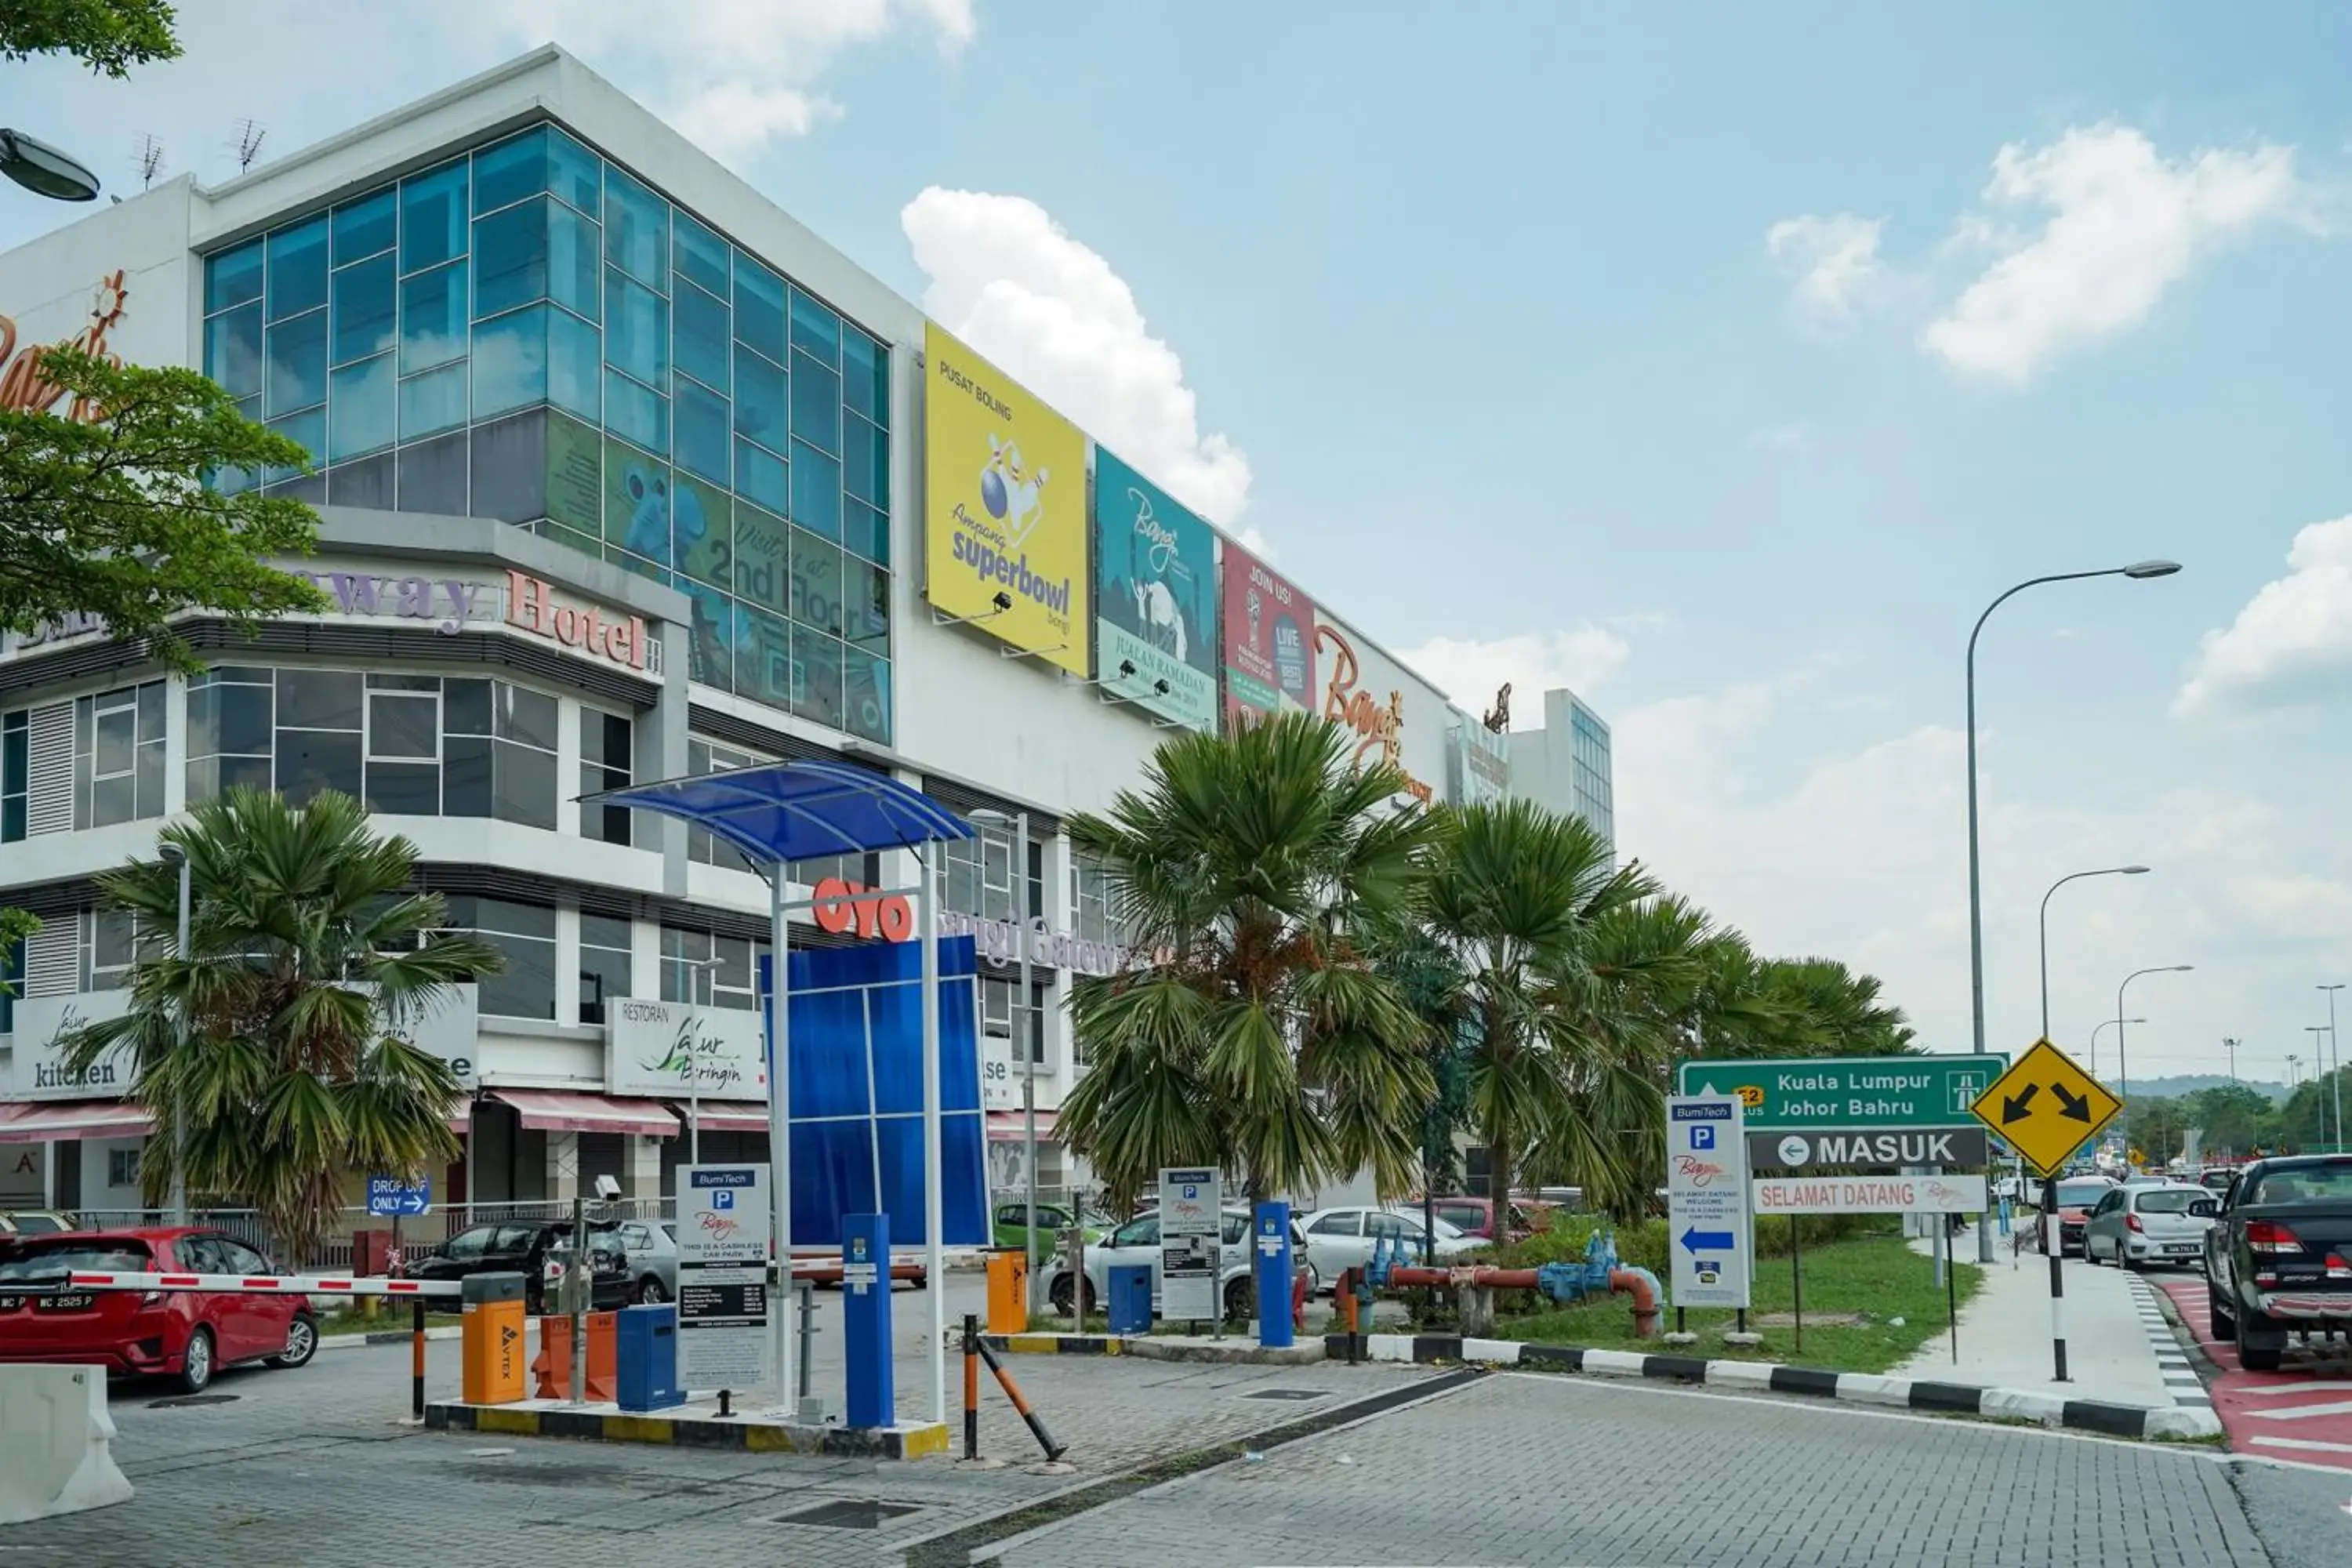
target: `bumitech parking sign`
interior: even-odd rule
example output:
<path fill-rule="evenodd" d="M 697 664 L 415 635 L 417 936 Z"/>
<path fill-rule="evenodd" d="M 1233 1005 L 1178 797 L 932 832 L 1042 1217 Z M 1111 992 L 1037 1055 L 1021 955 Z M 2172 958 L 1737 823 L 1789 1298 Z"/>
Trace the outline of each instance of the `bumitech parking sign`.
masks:
<path fill-rule="evenodd" d="M 1667 1102 L 1667 1199 L 1672 1306 L 1745 1309 L 1749 1305 L 1752 1238 L 1748 1206 L 1748 1177 L 1742 1106 L 1731 1096 L 1671 1097 Z"/>

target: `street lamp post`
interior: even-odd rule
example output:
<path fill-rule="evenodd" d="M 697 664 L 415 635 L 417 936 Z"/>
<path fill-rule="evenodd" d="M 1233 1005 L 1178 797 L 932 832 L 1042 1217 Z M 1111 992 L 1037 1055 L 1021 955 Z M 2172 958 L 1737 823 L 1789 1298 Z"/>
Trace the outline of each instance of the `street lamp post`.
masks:
<path fill-rule="evenodd" d="M 2142 864 L 2079 871 L 2061 878 L 2046 890 L 2041 904 L 2040 924 L 2041 1032 L 2042 1039 L 2050 1038 L 2049 979 L 2047 947 L 2047 911 L 2051 897 L 2061 887 L 2073 880 L 2112 874 L 2137 875 L 2147 874 L 2151 868 Z"/>
<path fill-rule="evenodd" d="M 24 132 L 0 127 L 0 174 L 37 195 L 62 201 L 83 202 L 94 200 L 101 189 L 98 177 L 70 155 Z"/>
<path fill-rule="evenodd" d="M 2132 981 L 2144 975 L 2161 973 L 2185 973 L 2193 970 L 2193 965 L 2182 964 L 2143 969 L 2127 975 L 2118 987 L 2117 1011 L 2118 1035 L 2118 1089 L 2121 1105 L 2120 1114 L 2126 1159 L 2128 1163 L 2130 1151 L 2127 1053 L 2126 1031 L 2123 1027 L 2125 993 Z"/>
<path fill-rule="evenodd" d="M 1024 1228 L 1029 1304 L 1036 1301 L 1040 1273 L 1036 1231 L 1039 1192 L 1035 1086 L 1038 1019 L 1034 1017 L 1029 864 L 1029 813 L 1024 809 L 1010 815 L 983 807 L 969 814 L 971 819 L 991 821 L 1007 826 L 1013 835 L 1012 877 L 1018 892 L 1015 901 L 1019 958 L 1018 994 L 1013 1008 L 1015 1054 L 1020 1064 L 1023 1095 L 1025 1223 Z M 1083 1327 L 1083 1292 L 1074 1289 L 1075 1310 Z M 1069 1205 L 1075 1226 L 1078 1218 L 1076 1203 Z"/>
<path fill-rule="evenodd" d="M 2095 1026 L 2091 1036 L 2091 1045 L 2087 1070 L 2094 1079 L 2097 1078 L 2096 1060 L 2096 1046 L 2098 1037 L 2106 1028 L 2118 1026 L 2123 1024 L 2144 1024 L 2147 1021 L 2144 1016 L 2126 1019 L 2107 1019 Z"/>
<path fill-rule="evenodd" d="M 184 961 L 189 956 L 192 902 L 192 865 L 183 845 L 166 842 L 159 845 L 158 854 L 164 863 L 177 868 L 176 954 Z M 172 1121 L 172 1174 L 170 1198 L 173 1224 L 183 1226 L 189 1223 L 188 1193 L 184 1165 L 187 1141 L 184 1115 L 186 1108 L 184 1101 L 173 1110 Z M 176 1043 L 182 1055 L 185 1054 L 189 1026 L 187 998 L 184 988 L 175 1020 Z"/>
<path fill-rule="evenodd" d="M 2345 1131 L 2341 1104 L 2341 1072 L 2340 1047 L 2336 1032 L 2336 993 L 2344 988 L 2342 983 L 2317 986 L 2327 994 L 2329 1014 L 2328 1033 L 2330 1073 L 2330 1094 L 2336 1131 L 2335 1144 L 2338 1152 L 2345 1149 Z"/>
<path fill-rule="evenodd" d="M 2297 1054 L 2288 1053 L 2285 1058 L 2289 1072 L 2289 1087 L 2291 1090 L 2299 1083 L 2298 1068 L 2301 1058 Z"/>
<path fill-rule="evenodd" d="M 1969 639 L 1966 660 L 1968 842 L 1971 956 L 1971 984 L 1973 1050 L 1981 1055 L 1986 1048 L 1983 973 L 1983 946 L 1979 864 L 1977 745 L 1974 659 L 1979 635 L 1990 614 L 2009 598 L 2032 585 L 2116 575 L 2139 580 L 2169 576 L 2182 569 L 2177 562 L 2147 559 L 2124 567 L 2044 575 L 2018 584 L 1996 597 L 1979 616 Z"/>
<path fill-rule="evenodd" d="M 2314 1084 L 2319 1083 L 2321 1077 L 2328 1073 L 2328 1059 L 2322 1038 L 2327 1032 L 2327 1026 L 2308 1026 L 2305 1031 L 2313 1036 L 2311 1057 L 2314 1069 Z M 2323 1100 L 2318 1106 L 2318 1118 L 2322 1139 L 2327 1136 L 2329 1120 L 2327 1103 Z"/>
<path fill-rule="evenodd" d="M 2229 1069 L 2231 1078 L 2233 1083 L 2238 1081 L 2238 1074 L 2235 1065 L 2235 1052 L 2241 1043 L 2238 1039 L 2231 1037 L 2223 1037 L 2221 1044 L 2229 1055 Z"/>

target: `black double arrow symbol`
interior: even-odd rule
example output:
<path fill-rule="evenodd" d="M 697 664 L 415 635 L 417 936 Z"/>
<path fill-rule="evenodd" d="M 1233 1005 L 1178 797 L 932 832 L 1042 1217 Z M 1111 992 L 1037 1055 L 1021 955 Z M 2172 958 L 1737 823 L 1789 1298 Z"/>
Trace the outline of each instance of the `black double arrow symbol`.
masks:
<path fill-rule="evenodd" d="M 2001 1120 L 2004 1126 L 2023 1119 L 2031 1113 L 2031 1107 L 2042 1086 L 2029 1083 L 2022 1090 L 2003 1098 Z M 2048 1086 L 2060 1105 L 2060 1115 L 2086 1124 L 2092 1121 L 2089 1098 L 2071 1095 L 2063 1086 L 2054 1083 Z"/>

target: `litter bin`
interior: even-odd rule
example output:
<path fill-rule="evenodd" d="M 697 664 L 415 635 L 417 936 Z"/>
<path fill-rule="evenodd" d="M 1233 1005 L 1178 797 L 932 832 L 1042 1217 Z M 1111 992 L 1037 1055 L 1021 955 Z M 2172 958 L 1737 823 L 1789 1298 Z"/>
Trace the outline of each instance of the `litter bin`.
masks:
<path fill-rule="evenodd" d="M 997 1334 L 1021 1333 L 1027 1331 L 1027 1299 L 1028 1261 L 1024 1252 L 997 1252 L 987 1258 L 987 1331 Z"/>
<path fill-rule="evenodd" d="M 1120 1265 L 1108 1269 L 1107 1315 L 1108 1331 L 1115 1334 L 1149 1333 L 1152 1321 L 1151 1289 L 1152 1268 L 1148 1265 Z"/>
<path fill-rule="evenodd" d="M 619 1311 L 616 1336 L 616 1404 L 625 1411 L 645 1412 L 684 1404 L 685 1394 L 678 1384 L 676 1306 L 667 1304 L 627 1307 Z"/>
<path fill-rule="evenodd" d="M 495 1405 L 520 1401 L 525 1397 L 525 1277 L 519 1273 L 483 1273 L 465 1277 L 461 1283 L 461 1399 L 467 1405 Z"/>

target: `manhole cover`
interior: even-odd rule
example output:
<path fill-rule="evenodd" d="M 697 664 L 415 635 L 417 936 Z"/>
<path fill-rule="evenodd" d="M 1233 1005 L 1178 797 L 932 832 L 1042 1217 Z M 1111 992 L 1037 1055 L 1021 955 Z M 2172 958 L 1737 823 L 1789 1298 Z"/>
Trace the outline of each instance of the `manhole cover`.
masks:
<path fill-rule="evenodd" d="M 1299 1401 L 1321 1399 L 1327 1396 L 1323 1391 L 1299 1389 L 1271 1388 L 1251 1392 L 1243 1397 L 1253 1399 Z"/>
<path fill-rule="evenodd" d="M 196 1394 L 171 1397 L 149 1402 L 147 1409 L 167 1409 L 210 1405 L 236 1402 L 240 1396 L 233 1394 Z"/>
<path fill-rule="evenodd" d="M 870 1500 L 844 1500 L 824 1503 L 777 1517 L 777 1522 L 858 1530 L 876 1530 L 886 1521 L 920 1511 L 919 1507 Z"/>

